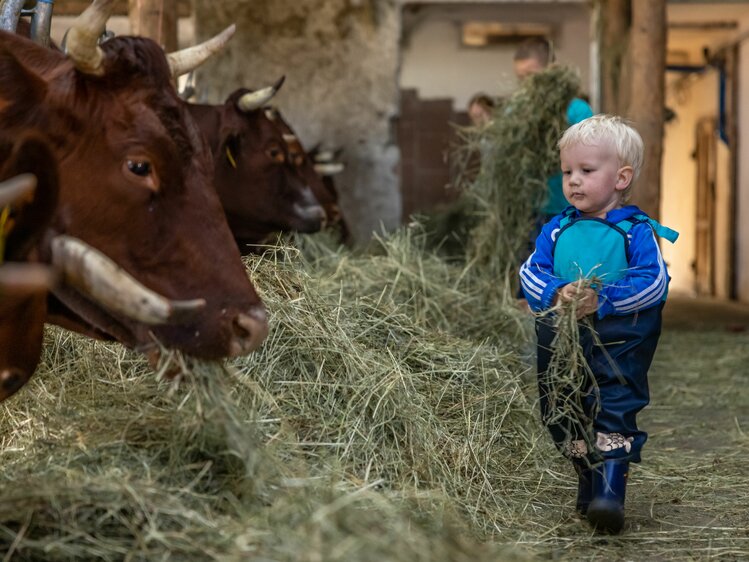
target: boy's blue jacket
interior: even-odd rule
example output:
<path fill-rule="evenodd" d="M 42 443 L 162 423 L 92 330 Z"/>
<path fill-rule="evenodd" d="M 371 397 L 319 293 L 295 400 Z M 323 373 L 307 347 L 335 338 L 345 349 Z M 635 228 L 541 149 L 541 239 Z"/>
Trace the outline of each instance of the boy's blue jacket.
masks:
<path fill-rule="evenodd" d="M 648 222 L 636 222 L 627 233 L 629 243 L 627 255 L 628 268 L 622 277 L 612 284 L 604 284 L 598 288 L 599 302 L 598 319 L 610 315 L 628 315 L 660 304 L 666 295 L 669 279 L 653 227 Z M 531 309 L 538 312 L 550 308 L 558 290 L 573 280 L 563 279 L 554 275 L 554 242 L 560 229 L 560 224 L 566 213 L 575 218 L 581 215 L 574 207 L 569 207 L 565 212 L 556 216 L 544 226 L 536 242 L 536 249 L 520 269 L 521 286 Z M 636 215 L 645 215 L 637 206 L 628 206 L 608 212 L 606 221 L 615 224 Z"/>

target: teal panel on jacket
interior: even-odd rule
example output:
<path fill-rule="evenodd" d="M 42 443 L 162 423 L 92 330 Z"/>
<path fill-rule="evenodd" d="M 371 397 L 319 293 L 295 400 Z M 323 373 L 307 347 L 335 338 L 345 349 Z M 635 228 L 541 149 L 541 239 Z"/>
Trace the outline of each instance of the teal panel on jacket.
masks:
<path fill-rule="evenodd" d="M 610 284 L 624 277 L 628 268 L 626 232 L 602 220 L 582 218 L 569 223 L 558 232 L 553 252 L 554 260 L 554 274 L 567 281 L 574 282 L 582 278 L 598 278 L 605 284 Z"/>

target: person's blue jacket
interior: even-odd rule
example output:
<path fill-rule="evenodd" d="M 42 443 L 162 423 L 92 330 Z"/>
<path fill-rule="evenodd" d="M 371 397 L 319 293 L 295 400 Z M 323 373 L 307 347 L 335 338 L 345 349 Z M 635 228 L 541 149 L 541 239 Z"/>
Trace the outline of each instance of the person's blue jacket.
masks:
<path fill-rule="evenodd" d="M 669 279 L 653 227 L 648 222 L 637 222 L 628 231 L 628 267 L 623 277 L 610 284 L 605 284 L 598 288 L 599 306 L 597 313 L 598 319 L 610 315 L 628 315 L 660 304 L 666 295 Z M 551 219 L 543 228 L 536 241 L 536 249 L 520 269 L 521 287 L 531 309 L 538 312 L 551 308 L 558 289 L 573 281 L 554 276 L 554 242 L 565 214 L 560 214 Z M 645 215 L 637 206 L 628 206 L 608 212 L 606 221 L 615 224 L 636 215 Z M 577 209 L 570 208 L 573 217 L 581 216 Z"/>

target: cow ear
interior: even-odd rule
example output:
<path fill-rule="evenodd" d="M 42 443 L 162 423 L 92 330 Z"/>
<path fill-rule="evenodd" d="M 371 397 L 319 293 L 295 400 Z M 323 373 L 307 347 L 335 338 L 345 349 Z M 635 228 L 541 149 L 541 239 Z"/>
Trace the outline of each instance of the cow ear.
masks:
<path fill-rule="evenodd" d="M 10 154 L 0 174 L 2 180 L 24 173 L 33 173 L 37 179 L 37 184 L 32 200 L 21 204 L 14 208 L 14 225 L 7 239 L 6 258 L 10 261 L 23 261 L 34 245 L 38 242 L 51 219 L 57 205 L 59 189 L 57 167 L 55 157 L 49 145 L 39 136 L 27 133 L 16 141 Z"/>
<path fill-rule="evenodd" d="M 47 84 L 44 79 L 23 65 L 6 46 L 2 45 L 0 49 L 0 111 L 8 117 L 21 116 L 34 109 L 45 98 L 47 91 Z"/>

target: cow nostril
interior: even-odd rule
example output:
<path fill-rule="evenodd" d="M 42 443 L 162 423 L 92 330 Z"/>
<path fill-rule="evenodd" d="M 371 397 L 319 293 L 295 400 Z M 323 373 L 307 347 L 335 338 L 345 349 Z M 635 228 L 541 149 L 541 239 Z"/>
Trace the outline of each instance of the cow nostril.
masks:
<path fill-rule="evenodd" d="M 268 330 L 267 316 L 264 307 L 255 307 L 246 314 L 241 313 L 233 320 L 234 339 L 231 346 L 230 353 L 233 357 L 246 354 L 257 349 L 267 336 Z"/>
<path fill-rule="evenodd" d="M 16 392 L 25 382 L 28 379 L 20 369 L 14 368 L 9 368 L 0 372 L 0 400 L 6 398 Z"/>

